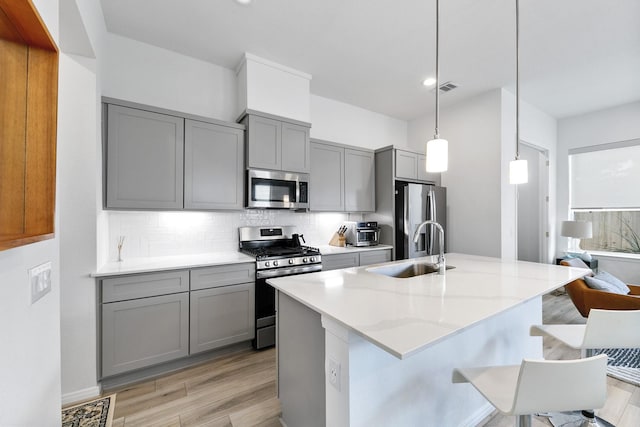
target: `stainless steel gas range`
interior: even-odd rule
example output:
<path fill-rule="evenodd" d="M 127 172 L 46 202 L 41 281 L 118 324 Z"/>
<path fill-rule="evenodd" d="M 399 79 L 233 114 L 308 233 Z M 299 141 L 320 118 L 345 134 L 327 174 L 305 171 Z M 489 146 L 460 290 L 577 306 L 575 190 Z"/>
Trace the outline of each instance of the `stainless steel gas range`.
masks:
<path fill-rule="evenodd" d="M 240 251 L 256 257 L 255 304 L 256 332 L 253 344 L 257 350 L 275 345 L 275 289 L 266 283 L 266 279 L 320 271 L 322 270 L 322 263 L 320 251 L 316 248 L 303 245 L 299 242 L 304 240 L 303 235 L 295 233 L 295 227 L 289 226 L 271 226 L 267 227 L 239 227 L 239 239 Z"/>

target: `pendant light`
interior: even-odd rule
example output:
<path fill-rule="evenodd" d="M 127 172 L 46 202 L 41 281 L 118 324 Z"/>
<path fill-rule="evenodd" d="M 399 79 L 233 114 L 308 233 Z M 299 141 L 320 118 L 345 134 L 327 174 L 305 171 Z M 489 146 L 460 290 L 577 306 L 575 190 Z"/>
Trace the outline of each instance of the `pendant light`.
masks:
<path fill-rule="evenodd" d="M 516 104 L 516 151 L 515 160 L 512 160 L 509 165 L 509 180 L 510 184 L 522 184 L 528 182 L 528 169 L 527 160 L 523 159 L 519 159 L 519 143 L 520 139 L 519 134 L 519 108 L 520 104 L 519 97 L 519 21 L 519 0 L 516 0 L 516 88 L 515 92 Z"/>
<path fill-rule="evenodd" d="M 443 172 L 447 170 L 448 166 L 448 141 L 440 138 L 439 131 L 439 93 L 440 89 L 439 78 L 439 0 L 436 0 L 436 80 L 435 123 L 434 139 L 428 141 L 426 145 L 426 172 Z"/>

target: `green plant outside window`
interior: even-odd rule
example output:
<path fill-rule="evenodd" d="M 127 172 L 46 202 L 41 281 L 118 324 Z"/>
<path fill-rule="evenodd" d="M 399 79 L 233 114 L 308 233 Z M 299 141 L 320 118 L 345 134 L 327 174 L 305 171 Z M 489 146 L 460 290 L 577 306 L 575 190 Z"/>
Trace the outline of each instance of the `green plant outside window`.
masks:
<path fill-rule="evenodd" d="M 578 220 L 591 221 L 593 226 L 593 237 L 590 239 L 580 239 L 580 248 L 587 251 L 601 251 L 640 254 L 640 211 L 633 211 L 574 211 L 574 218 Z"/>

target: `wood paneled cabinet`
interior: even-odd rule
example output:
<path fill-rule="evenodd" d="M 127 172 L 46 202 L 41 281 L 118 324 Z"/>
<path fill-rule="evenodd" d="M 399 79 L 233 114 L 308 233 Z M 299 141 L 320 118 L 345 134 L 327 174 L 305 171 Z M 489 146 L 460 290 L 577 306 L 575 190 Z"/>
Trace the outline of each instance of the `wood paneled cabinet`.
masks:
<path fill-rule="evenodd" d="M 246 168 L 277 170 L 308 173 L 310 169 L 310 124 L 299 122 L 293 122 L 263 113 L 250 112 L 241 120 L 246 127 L 247 133 L 246 144 L 247 148 L 246 157 Z"/>
<path fill-rule="evenodd" d="M 336 254 L 322 255 L 323 271 L 362 266 L 379 263 L 391 261 L 391 248 L 387 249 L 382 249 L 362 251 L 348 253 Z"/>
<path fill-rule="evenodd" d="M 375 212 L 375 160 L 373 152 L 365 149 L 359 149 L 319 140 L 312 140 L 311 145 L 310 200 L 310 210 L 319 211 Z"/>
<path fill-rule="evenodd" d="M 174 210 L 186 209 L 199 210 L 242 209 L 244 204 L 244 130 L 242 125 L 203 119 L 199 120 L 179 113 L 117 100 L 105 99 L 104 119 L 106 124 L 104 137 L 105 151 L 105 208 L 110 209 L 151 209 Z"/>
<path fill-rule="evenodd" d="M 100 330 L 101 378 L 108 377 L 159 364 L 236 343 L 253 339 L 255 334 L 255 263 L 251 262 L 186 270 L 127 275 L 100 279 Z"/>

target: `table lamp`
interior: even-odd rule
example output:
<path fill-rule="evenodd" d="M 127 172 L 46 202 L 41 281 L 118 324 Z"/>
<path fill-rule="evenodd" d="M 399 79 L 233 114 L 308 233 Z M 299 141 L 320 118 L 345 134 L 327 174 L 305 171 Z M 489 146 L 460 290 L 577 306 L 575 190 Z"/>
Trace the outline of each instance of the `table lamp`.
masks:
<path fill-rule="evenodd" d="M 574 257 L 578 257 L 586 261 L 591 261 L 591 256 L 585 251 L 581 251 L 579 247 L 579 239 L 588 238 L 592 238 L 592 223 L 589 221 L 582 221 L 573 220 L 569 221 L 563 221 L 561 225 L 561 236 L 565 237 L 569 237 L 569 247 L 566 252 L 566 256 L 570 258 Z"/>

